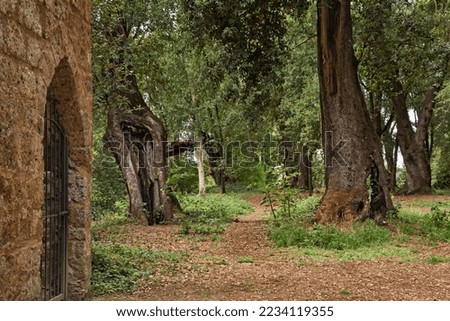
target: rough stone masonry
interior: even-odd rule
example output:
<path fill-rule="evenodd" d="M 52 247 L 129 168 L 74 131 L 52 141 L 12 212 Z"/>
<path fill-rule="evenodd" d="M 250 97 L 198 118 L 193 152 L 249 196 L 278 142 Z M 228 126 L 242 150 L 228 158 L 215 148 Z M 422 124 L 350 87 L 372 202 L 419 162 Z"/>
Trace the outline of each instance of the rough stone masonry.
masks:
<path fill-rule="evenodd" d="M 83 0 L 2 0 L 0 7 L 0 300 L 41 300 L 41 273 L 40 268 L 43 243 L 44 171 L 43 143 L 44 131 L 44 115 L 49 93 L 56 97 L 58 104 L 57 109 L 68 140 L 69 170 L 68 198 L 69 202 L 67 289 L 67 300 L 84 300 L 88 292 L 91 273 L 90 254 L 90 228 L 91 212 L 90 208 L 92 139 L 91 30 L 91 1 Z"/>

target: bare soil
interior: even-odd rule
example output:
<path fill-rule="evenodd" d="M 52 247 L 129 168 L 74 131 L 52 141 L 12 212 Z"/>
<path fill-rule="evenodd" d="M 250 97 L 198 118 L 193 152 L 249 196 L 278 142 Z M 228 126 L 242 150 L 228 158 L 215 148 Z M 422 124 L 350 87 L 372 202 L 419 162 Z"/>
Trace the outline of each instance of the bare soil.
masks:
<path fill-rule="evenodd" d="M 213 241 L 210 236 L 202 238 L 181 236 L 178 232 L 180 227 L 174 225 L 151 227 L 128 225 L 125 242 L 129 244 L 153 249 L 188 253 L 190 258 L 169 266 L 161 266 L 151 278 L 141 280 L 136 290 L 132 293 L 116 293 L 99 296 L 96 300 L 220 300 L 293 300 L 297 301 L 310 300 L 450 300 L 450 263 L 430 264 L 423 260 L 404 262 L 394 258 L 371 261 L 342 261 L 330 258 L 324 261 L 302 260 L 293 249 L 276 249 L 267 237 L 267 209 L 259 204 L 262 196 L 252 196 L 249 200 L 255 207 L 255 211 L 249 215 L 240 217 L 231 224 L 220 240 Z M 432 248 L 425 246 L 420 246 L 420 254 L 445 256 L 450 257 L 450 244 L 442 244 Z M 450 197 L 440 197 L 449 201 Z M 239 263 L 243 261 L 252 261 L 247 263 Z"/>

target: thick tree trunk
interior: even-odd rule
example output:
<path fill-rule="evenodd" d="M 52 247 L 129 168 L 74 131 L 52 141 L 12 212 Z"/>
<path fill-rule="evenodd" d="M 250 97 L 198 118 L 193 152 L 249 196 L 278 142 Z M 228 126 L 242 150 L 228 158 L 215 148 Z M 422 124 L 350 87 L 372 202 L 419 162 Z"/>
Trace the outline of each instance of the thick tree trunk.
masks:
<path fill-rule="evenodd" d="M 128 100 L 129 106 L 124 110 L 111 106 L 109 110 L 107 128 L 104 138 L 105 144 L 112 152 L 122 172 L 126 187 L 129 201 L 128 211 L 130 216 L 142 223 L 153 225 L 165 221 L 172 221 L 176 204 L 169 196 L 166 189 L 167 173 L 166 163 L 167 159 L 167 148 L 165 128 L 159 118 L 150 111 L 138 89 L 136 79 L 132 75 L 129 79 L 129 90 L 122 95 Z"/>
<path fill-rule="evenodd" d="M 366 107 L 357 76 L 357 64 L 353 49 L 351 17 L 350 12 L 350 0 L 318 0 L 318 63 L 321 97 L 321 109 L 323 140 L 326 164 L 326 191 L 321 204 L 316 213 L 316 222 L 321 223 L 344 224 L 359 219 L 383 217 L 388 210 L 393 208 L 381 150 L 381 142 L 372 124 L 369 113 Z M 367 182 L 370 178 L 371 193 L 369 193 Z"/>

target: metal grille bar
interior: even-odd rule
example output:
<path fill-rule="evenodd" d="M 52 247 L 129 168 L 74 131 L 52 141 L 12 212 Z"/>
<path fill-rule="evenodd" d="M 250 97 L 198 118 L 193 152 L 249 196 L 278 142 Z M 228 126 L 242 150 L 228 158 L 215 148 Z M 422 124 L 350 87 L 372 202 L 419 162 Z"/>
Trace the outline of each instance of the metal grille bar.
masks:
<path fill-rule="evenodd" d="M 44 144 L 44 186 L 45 200 L 43 218 L 44 229 L 43 242 L 43 250 L 41 260 L 41 296 L 43 300 L 64 300 L 67 295 L 67 283 L 66 279 L 67 269 L 67 246 L 68 224 L 68 156 L 67 139 L 63 128 L 59 122 L 59 117 L 56 109 L 57 104 L 56 100 L 50 100 L 46 106 L 45 126 L 43 146 Z"/>

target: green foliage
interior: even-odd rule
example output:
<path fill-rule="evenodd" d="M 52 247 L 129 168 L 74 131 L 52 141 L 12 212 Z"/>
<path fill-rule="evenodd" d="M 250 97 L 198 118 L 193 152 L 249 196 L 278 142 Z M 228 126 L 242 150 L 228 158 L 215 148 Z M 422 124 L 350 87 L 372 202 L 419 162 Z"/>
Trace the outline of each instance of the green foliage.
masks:
<path fill-rule="evenodd" d="M 434 191 L 433 189 L 433 194 L 436 195 L 443 195 L 450 196 L 450 189 L 435 189 Z"/>
<path fill-rule="evenodd" d="M 398 219 L 393 220 L 393 223 L 397 225 L 404 234 L 412 236 L 418 236 L 426 240 L 450 242 L 450 212 L 441 210 L 439 207 L 433 207 L 431 212 L 429 214 L 425 214 L 418 212 L 403 210 L 400 211 Z"/>
<path fill-rule="evenodd" d="M 437 189 L 441 189 L 450 188 L 450 162 L 448 162 L 448 157 L 450 149 L 450 146 L 445 145 L 433 153 L 434 155 L 432 163 L 432 183 L 433 187 Z"/>
<path fill-rule="evenodd" d="M 169 252 L 159 252 L 138 247 L 130 247 L 122 245 L 107 245 L 94 241 L 92 251 L 92 268 L 93 272 L 91 286 L 92 295 L 99 295 L 112 292 L 121 291 L 132 292 L 135 288 L 139 278 L 151 275 L 154 271 L 155 266 L 158 261 L 163 260 L 171 262 L 178 262 L 188 255 Z"/>
<path fill-rule="evenodd" d="M 446 263 L 450 262 L 450 257 L 442 256 L 433 256 L 435 255 L 428 257 L 427 262 L 427 263 L 431 264 L 435 264 Z"/>
<path fill-rule="evenodd" d="M 297 200 L 293 205 L 292 211 L 295 217 L 300 218 L 305 218 L 311 220 L 313 217 L 315 212 L 320 204 L 322 197 L 317 195 L 313 195 L 313 196 Z"/>
<path fill-rule="evenodd" d="M 242 257 L 238 257 L 236 261 L 238 262 L 236 263 L 254 263 L 254 259 L 252 257 L 248 256 L 240 256 Z"/>
<path fill-rule="evenodd" d="M 267 204 L 270 208 L 272 215 L 275 219 L 281 217 L 290 218 L 292 213 L 291 208 L 294 202 L 298 197 L 298 190 L 289 187 L 289 183 L 293 177 L 299 174 L 295 173 L 289 173 L 288 169 L 283 168 L 281 169 L 274 169 L 268 172 L 270 182 L 266 186 L 265 192 L 265 196 L 260 204 Z"/>
<path fill-rule="evenodd" d="M 419 207 L 431 207 L 429 208 L 438 207 L 450 207 L 450 200 L 415 200 L 411 201 L 404 201 L 402 206 Z"/>
<path fill-rule="evenodd" d="M 211 256 L 213 257 L 207 256 L 209 257 L 205 257 L 205 261 L 209 263 L 211 263 L 217 265 L 225 265 L 225 266 L 229 265 L 229 263 L 226 259 L 216 256 Z"/>
<path fill-rule="evenodd" d="M 211 234 L 224 232 L 227 223 L 231 222 L 234 217 L 250 213 L 254 208 L 247 202 L 236 195 L 228 194 L 207 194 L 206 196 L 202 197 L 191 195 L 180 195 L 179 199 L 183 211 L 189 215 L 181 222 L 180 233 L 183 234 L 188 234 L 192 231 L 197 234 Z"/>
<path fill-rule="evenodd" d="M 112 214 L 102 216 L 97 219 L 92 225 L 91 231 L 93 240 L 96 241 L 104 241 L 118 238 L 122 234 L 119 232 L 123 229 L 123 225 L 127 222 L 128 218 L 123 214 L 112 213 Z"/>
<path fill-rule="evenodd" d="M 128 205 L 125 188 L 122 175 L 113 156 L 104 149 L 102 139 L 106 126 L 106 117 L 103 110 L 96 108 L 94 110 L 94 121 L 93 125 L 94 129 L 93 140 L 94 138 L 93 157 L 93 168 L 92 191 L 91 196 L 94 221 L 103 216 L 116 213 L 120 214 L 124 214 Z"/>
<path fill-rule="evenodd" d="M 280 125 L 281 135 L 295 142 L 300 142 L 302 146 L 311 146 L 309 153 L 317 149 L 312 146 L 320 146 L 320 116 L 319 89 L 319 82 L 317 72 L 317 59 L 316 54 L 317 48 L 317 44 L 314 40 L 316 36 L 316 8 L 312 5 L 301 19 L 288 18 L 287 21 L 288 28 L 286 38 L 288 42 L 288 54 L 284 62 L 283 71 L 283 95 L 279 107 L 276 111 L 276 118 Z"/>
<path fill-rule="evenodd" d="M 402 262 L 409 262 L 417 260 L 420 258 L 419 251 L 418 249 L 409 247 L 396 240 L 391 244 L 384 244 L 380 246 L 361 247 L 354 249 L 339 250 L 331 249 L 326 249 L 315 247 L 304 247 L 294 248 L 293 251 L 303 258 L 303 262 L 307 259 L 318 261 L 323 261 L 331 259 L 334 259 L 342 261 L 352 261 L 356 260 L 361 261 L 369 261 L 378 260 L 386 258 L 394 258 Z"/>
<path fill-rule="evenodd" d="M 372 221 L 367 221 L 363 223 L 354 223 L 353 229 L 347 230 L 341 230 L 332 225 L 328 226 L 312 224 L 313 220 L 313 216 L 322 199 L 317 196 L 313 196 L 304 199 L 300 199 L 293 203 L 292 210 L 293 216 L 287 218 L 282 216 L 271 221 L 269 236 L 273 241 L 277 247 L 287 247 L 292 246 L 310 248 L 317 248 L 327 250 L 352 250 L 383 245 L 387 243 L 391 240 L 390 232 L 386 228 L 378 226 Z"/>
<path fill-rule="evenodd" d="M 425 222 L 426 220 L 427 225 L 440 229 L 448 229 L 450 232 L 450 212 L 441 210 L 438 206 L 434 206 L 436 207 L 433 207 L 430 214 L 426 219 Z"/>
<path fill-rule="evenodd" d="M 356 54 L 360 61 L 360 71 L 368 87 L 375 92 L 382 91 L 392 93 L 392 79 L 398 79 L 403 83 L 404 91 L 413 93 L 411 99 L 417 98 L 422 101 L 421 94 L 432 86 L 436 78 L 440 77 L 445 68 L 442 64 L 443 59 L 448 53 L 450 49 L 448 45 L 448 29 L 449 17 L 448 4 L 429 1 L 422 1 L 408 2 L 396 0 L 392 1 L 374 1 L 359 0 L 354 10 Z"/>
<path fill-rule="evenodd" d="M 188 193 L 194 193 L 198 191 L 198 172 L 196 166 L 187 159 L 186 154 L 179 159 L 172 162 L 170 168 L 169 173 L 169 177 L 167 183 L 170 188 L 175 192 Z"/>
<path fill-rule="evenodd" d="M 448 156 L 450 152 L 450 80 L 447 80 L 437 98 L 437 103 L 434 112 L 434 119 L 432 124 L 433 128 L 434 148 L 433 156 L 431 164 L 432 168 L 432 183 L 434 188 L 441 189 L 450 189 L 450 163 L 448 160 Z"/>
<path fill-rule="evenodd" d="M 303 198 L 298 195 L 298 190 L 286 188 L 277 189 L 273 187 L 275 185 L 268 185 L 266 192 L 266 195 L 262 202 L 268 204 L 270 207 L 274 218 L 280 220 L 275 220 L 275 224 L 281 224 L 282 221 L 291 219 L 308 223 L 312 222 L 314 214 L 321 201 L 321 197 L 316 195 Z M 275 204 L 280 205 L 275 208 Z"/>
<path fill-rule="evenodd" d="M 340 230 L 333 226 L 314 225 L 312 228 L 308 228 L 303 225 L 297 224 L 287 224 L 277 227 L 273 227 L 270 232 L 270 237 L 278 247 L 294 246 L 303 247 L 315 247 L 323 249 L 342 250 L 355 249 L 382 245 L 388 243 L 391 239 L 390 232 L 386 228 L 380 227 L 370 220 L 362 224 L 355 224 L 352 230 Z"/>
<path fill-rule="evenodd" d="M 446 205 L 446 203 L 418 201 L 409 202 L 417 206 L 433 206 L 431 212 L 427 214 L 419 211 L 407 210 L 398 207 L 397 214 L 389 217 L 389 225 L 398 226 L 399 233 L 395 239 L 388 228 L 379 226 L 374 222 L 369 220 L 362 223 L 354 223 L 353 228 L 349 230 L 339 229 L 333 226 L 311 225 L 313 215 L 320 201 L 319 197 L 311 197 L 297 201 L 293 207 L 297 213 L 294 219 L 279 218 L 271 221 L 269 235 L 277 247 L 298 247 L 302 253 L 316 259 L 333 257 L 344 260 L 355 259 L 372 259 L 380 257 L 397 257 L 402 260 L 407 261 L 414 259 L 416 252 L 410 249 L 399 247 L 399 243 L 407 242 L 410 237 L 419 237 L 427 242 L 450 242 L 450 212 L 440 209 L 436 204 L 440 206 Z"/>
<path fill-rule="evenodd" d="M 242 185 L 248 191 L 258 191 L 263 189 L 265 185 L 266 176 L 264 167 L 262 164 L 258 164 L 255 166 L 251 167 L 235 166 L 227 170 L 227 175 L 229 179 L 229 184 L 236 185 Z"/>
<path fill-rule="evenodd" d="M 92 266 L 93 272 L 91 290 L 94 295 L 99 295 L 105 293 L 119 291 L 131 291 L 134 289 L 137 279 L 141 274 L 139 266 L 135 261 L 134 253 L 131 252 L 119 246 L 109 247 L 102 246 L 94 243 L 92 249 Z"/>
<path fill-rule="evenodd" d="M 212 40 L 220 44 L 223 49 L 219 63 L 232 73 L 236 83 L 243 83 L 243 93 L 249 103 L 249 108 L 246 113 L 248 117 L 256 119 L 260 113 L 261 109 L 266 108 L 276 101 L 276 88 L 281 82 L 278 71 L 285 53 L 285 41 L 284 36 L 286 32 L 285 18 L 290 12 L 298 14 L 305 9 L 306 1 L 270 1 L 266 3 L 261 3 L 257 1 L 241 1 L 235 0 L 224 2 L 220 0 L 214 1 L 184 1 L 182 7 L 186 16 L 192 40 L 198 47 L 202 47 L 204 43 Z"/>

